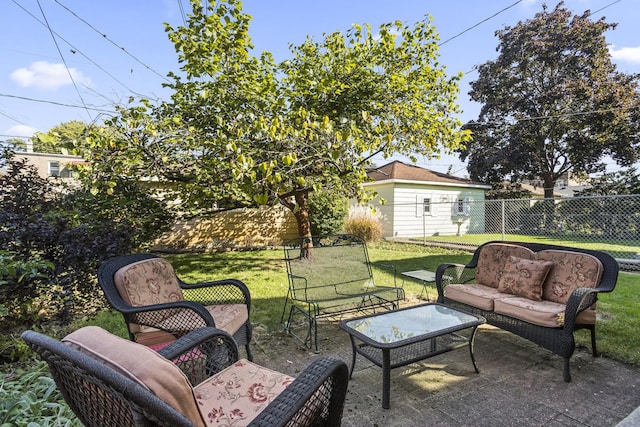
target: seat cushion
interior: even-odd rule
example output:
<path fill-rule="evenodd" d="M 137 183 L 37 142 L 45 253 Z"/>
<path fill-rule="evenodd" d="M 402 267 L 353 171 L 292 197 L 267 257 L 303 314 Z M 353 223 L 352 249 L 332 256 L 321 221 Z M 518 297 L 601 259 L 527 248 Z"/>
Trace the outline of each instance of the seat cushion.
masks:
<path fill-rule="evenodd" d="M 550 271 L 543 285 L 543 299 L 564 304 L 566 303 L 575 289 L 580 287 L 593 288 L 598 285 L 602 276 L 604 268 L 600 260 L 592 255 L 578 252 L 559 250 L 542 250 L 537 255 L 537 260 L 548 260 L 553 262 L 553 266 Z"/>
<path fill-rule="evenodd" d="M 516 297 L 512 294 L 502 293 L 495 288 L 479 284 L 451 284 L 445 287 L 444 293 L 447 298 L 487 311 L 492 311 L 494 308 L 494 300 L 498 298 L 505 298 Z"/>
<path fill-rule="evenodd" d="M 102 363 L 143 386 L 191 420 L 195 424 L 200 426 L 204 425 L 192 386 L 183 372 L 170 361 L 164 358 L 154 351 L 147 347 L 121 338 L 112 334 L 97 326 L 89 326 L 80 329 L 66 336 L 62 341 L 66 344 Z"/>
<path fill-rule="evenodd" d="M 246 304 L 221 304 L 219 305 L 213 305 L 205 307 L 214 320 L 216 328 L 221 329 L 233 336 L 248 319 L 248 312 Z M 159 323 L 158 327 L 179 333 L 187 332 L 192 330 L 196 327 L 201 327 L 206 326 L 202 320 L 199 325 L 194 325 L 192 312 L 185 310 L 177 310 L 178 312 Z"/>
<path fill-rule="evenodd" d="M 289 376 L 260 366 L 246 360 L 242 359 L 210 378 L 197 385 L 195 389 L 196 399 L 203 418 L 209 426 L 246 426 L 278 396 L 295 379 Z"/>
<path fill-rule="evenodd" d="M 542 286 L 553 263 L 550 261 L 525 259 L 509 256 L 506 261 L 499 281 L 498 292 L 507 293 L 537 301 L 542 300 Z"/>
<path fill-rule="evenodd" d="M 503 298 L 494 300 L 494 312 L 502 314 L 532 323 L 540 326 L 551 327 L 561 327 L 564 325 L 565 311 L 565 304 L 558 303 L 546 300 L 538 301 L 533 301 L 527 298 L 519 297 L 513 298 Z M 576 320 L 576 324 L 595 324 L 596 317 L 594 309 L 587 309 L 580 313 Z"/>
<path fill-rule="evenodd" d="M 524 259 L 535 259 L 535 253 L 526 247 L 511 244 L 501 243 L 491 243 L 482 247 L 479 255 L 476 272 L 476 283 L 495 288 L 497 288 L 500 280 L 505 262 L 509 256 L 513 256 Z"/>

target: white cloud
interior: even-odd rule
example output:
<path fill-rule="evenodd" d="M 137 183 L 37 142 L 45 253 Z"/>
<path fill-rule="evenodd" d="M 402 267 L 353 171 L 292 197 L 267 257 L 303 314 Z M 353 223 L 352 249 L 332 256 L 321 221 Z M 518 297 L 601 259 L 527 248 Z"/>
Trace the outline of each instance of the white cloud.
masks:
<path fill-rule="evenodd" d="M 16 125 L 11 127 L 7 130 L 6 134 L 17 137 L 29 138 L 33 136 L 38 130 L 34 128 L 24 125 Z"/>
<path fill-rule="evenodd" d="M 26 87 L 34 87 L 47 90 L 54 90 L 66 85 L 72 84 L 70 73 L 77 85 L 92 86 L 92 81 L 75 68 L 70 68 L 68 72 L 63 63 L 50 63 L 46 61 L 38 61 L 33 63 L 27 68 L 21 68 L 16 70 L 11 73 L 11 78 L 21 86 Z"/>
<path fill-rule="evenodd" d="M 634 63 L 640 63 L 640 46 L 636 47 L 626 47 L 618 48 L 612 44 L 609 48 L 610 56 L 615 60 L 619 60 Z"/>

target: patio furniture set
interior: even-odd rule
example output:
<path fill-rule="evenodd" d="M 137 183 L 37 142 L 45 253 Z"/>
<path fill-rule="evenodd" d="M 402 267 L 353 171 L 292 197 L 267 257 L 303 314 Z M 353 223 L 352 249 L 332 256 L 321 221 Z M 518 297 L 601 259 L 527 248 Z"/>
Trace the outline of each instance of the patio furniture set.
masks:
<path fill-rule="evenodd" d="M 351 235 L 334 235 L 289 241 L 283 245 L 289 286 L 282 315 L 283 328 L 310 348 L 319 353 L 317 318 L 364 312 L 366 316 L 343 318 L 338 326 L 350 336 L 352 348 L 351 368 L 338 358 L 316 357 L 296 379 L 251 362 L 250 292 L 245 284 L 235 278 L 191 285 L 180 280 L 167 260 L 150 254 L 135 254 L 108 260 L 100 267 L 97 278 L 111 305 L 123 314 L 130 340 L 121 339 L 95 326 L 81 329 L 58 341 L 29 330 L 22 337 L 49 365 L 54 378 L 66 401 L 85 425 L 214 425 L 221 420 L 236 425 L 340 425 L 349 377 L 353 375 L 358 354 L 382 368 L 382 408 L 390 408 L 390 370 L 456 349 L 468 347 L 474 371 L 479 372 L 472 350 L 478 327 L 485 322 L 516 334 L 550 350 L 564 358 L 564 380 L 570 381 L 569 360 L 575 349 L 573 331 L 585 328 L 591 331 L 592 352 L 595 357 L 595 306 L 599 293 L 613 291 L 619 269 L 614 259 L 602 252 L 548 245 L 510 242 L 491 242 L 478 247 L 468 265 L 442 264 L 436 272 L 414 271 L 404 275 L 426 283 L 433 277 L 438 291 L 438 301 L 400 309 L 405 289 L 396 285 L 396 272 L 392 269 L 393 284 L 381 287 L 374 282 L 374 268 L 388 267 L 370 263 L 365 242 Z M 239 356 L 238 345 L 245 347 L 246 359 Z"/>

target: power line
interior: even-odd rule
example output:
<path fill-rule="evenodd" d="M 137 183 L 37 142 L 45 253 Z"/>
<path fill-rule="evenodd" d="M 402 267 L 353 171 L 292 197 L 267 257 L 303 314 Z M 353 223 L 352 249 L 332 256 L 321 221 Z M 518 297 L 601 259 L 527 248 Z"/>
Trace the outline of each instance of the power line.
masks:
<path fill-rule="evenodd" d="M 635 110 L 640 108 L 640 105 L 636 105 L 634 106 L 627 107 L 607 108 L 609 109 L 592 110 L 581 112 L 573 112 L 563 113 L 555 115 L 550 115 L 530 117 L 516 119 L 516 122 L 532 121 L 553 119 L 564 118 L 588 115 L 611 112 Z M 471 121 L 466 124 L 466 126 L 474 126 L 497 125 L 503 126 L 506 123 L 498 122 L 479 122 Z"/>
<path fill-rule="evenodd" d="M 55 101 L 38 99 L 21 96 L 8 94 L 0 93 L 0 97 L 12 98 L 17 99 L 33 102 L 43 103 L 52 105 L 68 107 L 73 108 L 81 108 L 98 112 L 104 113 L 115 114 L 116 112 L 112 110 L 108 110 L 90 106 L 84 105 L 76 105 L 63 103 Z"/>
<path fill-rule="evenodd" d="M 167 78 L 156 71 L 128 51 L 124 47 L 119 45 L 112 40 L 104 33 L 100 31 L 88 22 L 59 1 L 60 0 L 54 0 L 55 2 L 76 18 L 85 24 L 94 31 L 100 35 L 106 40 L 122 51 L 144 67 L 166 81 L 166 82 L 170 82 Z M 179 1 L 183 17 L 184 20 L 184 13 L 180 0 Z"/>
<path fill-rule="evenodd" d="M 46 16 L 40 4 L 40 0 L 36 0 L 37 3 L 50 34 L 62 61 L 74 87 L 78 96 L 80 99 L 87 112 L 89 119 L 91 119 L 91 115 L 88 109 L 86 109 L 86 104 L 83 98 L 75 81 L 71 72 L 61 51 L 57 41 L 49 24 Z"/>
<path fill-rule="evenodd" d="M 511 8 L 522 2 L 524 0 L 519 0 L 514 3 L 510 5 L 495 13 L 489 17 L 477 23 L 444 41 L 437 46 L 441 46 L 471 30 L 475 28 Z"/>
<path fill-rule="evenodd" d="M 63 41 L 77 53 L 82 56 L 103 72 L 130 92 L 134 94 L 139 96 L 143 96 L 132 89 L 110 73 L 104 68 L 89 57 L 59 34 L 54 31 L 53 32 L 59 39 Z M 47 25 L 17 2 L 16 0 L 12 0 L 12 2 L 39 23 L 47 28 Z"/>
<path fill-rule="evenodd" d="M 182 0 L 177 0 L 181 15 L 183 22 L 186 27 L 187 23 L 185 12 L 184 9 L 182 2 Z"/>

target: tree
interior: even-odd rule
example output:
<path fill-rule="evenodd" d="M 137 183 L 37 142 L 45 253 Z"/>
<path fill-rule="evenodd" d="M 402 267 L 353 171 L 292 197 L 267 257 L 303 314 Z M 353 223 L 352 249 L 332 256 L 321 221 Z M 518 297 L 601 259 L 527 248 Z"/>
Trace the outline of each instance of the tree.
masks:
<path fill-rule="evenodd" d="M 382 25 L 376 33 L 368 26 L 355 25 L 345 33 L 334 32 L 318 42 L 310 38 L 298 46 L 291 46 L 292 58 L 276 64 L 268 51 L 254 57 L 248 30 L 251 17 L 242 12 L 240 2 L 233 0 L 210 1 L 205 9 L 198 0 L 192 0 L 192 12 L 185 27 L 165 27 L 176 49 L 181 67 L 181 73 L 170 73 L 173 94 L 170 101 L 155 105 L 143 100 L 140 104 L 121 109 L 119 115 L 105 123 L 110 130 L 101 129 L 89 138 L 86 155 L 108 157 L 110 162 L 96 162 L 95 167 L 107 166 L 115 174 L 134 174 L 151 177 L 169 185 L 184 207 L 193 211 L 211 209 L 222 199 L 245 205 L 281 203 L 294 213 L 301 237 L 311 235 L 307 204 L 310 193 L 316 190 L 339 191 L 346 197 L 363 196 L 360 184 L 367 179 L 365 167 L 374 155 L 436 155 L 442 150 L 452 151 L 467 139 L 467 132 L 461 131 L 456 100 L 460 75 L 449 77 L 437 60 L 437 36 L 429 17 L 411 27 L 398 22 Z"/>
<path fill-rule="evenodd" d="M 634 166 L 625 170 L 621 170 L 604 174 L 600 178 L 591 178 L 589 187 L 576 193 L 577 197 L 588 196 L 623 195 L 640 194 L 640 173 Z"/>
<path fill-rule="evenodd" d="M 638 90 L 638 76 L 619 73 L 610 58 L 604 33 L 615 28 L 615 24 L 606 23 L 604 18 L 592 22 L 589 11 L 573 16 L 560 2 L 552 12 L 545 7 L 534 18 L 496 32 L 499 39 L 498 58 L 479 66 L 479 78 L 471 84 L 470 98 L 483 104 L 478 120 L 464 126 L 473 131 L 473 140 L 460 152 L 462 160 L 468 159 L 470 176 L 474 179 L 495 184 L 508 177 L 514 182 L 524 178 L 543 180 L 546 198 L 552 198 L 554 184 L 559 177 L 569 171 L 588 174 L 603 171 L 602 157 L 609 155 L 621 165 L 628 166 L 639 158 L 640 96 Z"/>
<path fill-rule="evenodd" d="M 46 133 L 36 132 L 31 139 L 34 152 L 49 153 L 65 153 L 68 149 L 73 147 L 79 139 L 83 137 L 88 127 L 86 123 L 76 120 L 65 122 L 53 127 Z"/>

